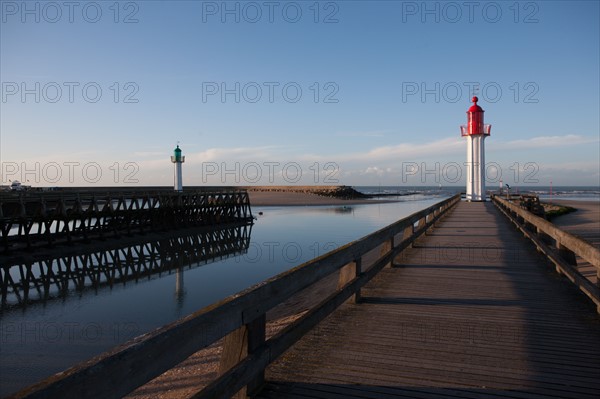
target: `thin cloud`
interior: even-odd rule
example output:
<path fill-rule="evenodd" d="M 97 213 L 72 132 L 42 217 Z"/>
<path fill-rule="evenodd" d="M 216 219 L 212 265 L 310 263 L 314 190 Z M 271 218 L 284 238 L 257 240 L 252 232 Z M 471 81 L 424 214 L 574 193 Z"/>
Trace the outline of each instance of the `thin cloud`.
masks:
<path fill-rule="evenodd" d="M 402 159 L 414 159 L 420 157 L 428 157 L 442 155 L 446 156 L 464 152 L 464 141 L 454 138 L 449 138 L 428 143 L 421 144 L 405 143 L 392 146 L 377 147 L 366 152 L 350 154 L 339 157 L 345 161 L 368 161 L 371 165 L 378 161 L 381 162 Z"/>
<path fill-rule="evenodd" d="M 448 162 L 457 162 L 461 165 L 465 155 L 465 141 L 458 136 L 424 143 L 398 143 L 394 145 L 367 148 L 363 151 L 334 153 L 305 152 L 303 148 L 295 146 L 275 145 L 248 147 L 220 148 L 210 148 L 200 152 L 184 151 L 186 161 L 184 174 L 198 179 L 202 172 L 202 165 L 206 162 L 218 163 L 221 169 L 223 162 L 228 170 L 234 170 L 236 163 L 244 164 L 255 162 L 262 166 L 266 162 L 279 162 L 277 173 L 286 162 L 297 162 L 307 176 L 314 176 L 316 172 L 328 174 L 333 167 L 337 170 L 336 176 L 343 179 L 342 184 L 355 184 L 370 177 L 393 178 L 397 180 L 402 177 L 402 165 L 406 162 L 425 164 L 427 168 L 432 169 L 439 163 Z M 131 169 L 126 169 L 124 160 L 111 159 L 94 152 L 75 153 L 46 155 L 35 159 L 19 159 L 18 163 L 3 159 L 4 172 L 17 171 L 20 179 L 22 169 L 35 170 L 31 175 L 47 173 L 45 164 L 55 162 L 59 164 L 64 174 L 70 171 L 63 163 L 75 161 L 81 163 L 74 168 L 81 181 L 81 172 L 87 163 L 96 162 L 101 166 L 104 178 L 110 183 L 115 175 L 115 167 L 119 169 L 120 177 L 127 175 Z M 170 184 L 172 169 L 170 154 L 163 151 L 142 151 L 134 153 L 132 159 L 126 160 L 136 164 L 140 183 L 148 185 L 161 184 Z M 598 143 L 598 139 L 572 134 L 560 136 L 541 136 L 504 142 L 490 141 L 488 150 L 509 152 L 516 149 L 547 148 L 582 145 Z M 598 180 L 599 161 L 574 161 L 566 163 L 539 162 L 539 175 L 552 175 L 558 181 L 577 176 L 582 178 L 573 180 L 574 184 L 581 182 Z"/>
<path fill-rule="evenodd" d="M 510 150 L 514 150 L 538 148 L 545 148 L 560 147 L 584 144 L 595 143 L 599 142 L 600 140 L 596 138 L 591 138 L 579 135 L 569 134 L 570 135 L 558 136 L 540 136 L 527 139 L 509 141 L 504 143 L 500 142 L 494 145 L 494 149 Z"/>
<path fill-rule="evenodd" d="M 186 154 L 186 160 L 190 162 L 211 162 L 238 161 L 242 160 L 247 161 L 253 161 L 257 162 L 262 161 L 271 161 L 279 148 L 280 151 L 283 147 L 277 146 L 261 146 L 259 147 L 247 147 L 225 148 L 212 148 L 196 153 L 190 153 Z"/>

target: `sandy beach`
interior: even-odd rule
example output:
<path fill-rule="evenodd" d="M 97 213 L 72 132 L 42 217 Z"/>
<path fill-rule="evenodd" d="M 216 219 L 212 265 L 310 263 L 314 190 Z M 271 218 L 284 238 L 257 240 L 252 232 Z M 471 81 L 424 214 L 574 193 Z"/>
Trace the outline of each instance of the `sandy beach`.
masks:
<path fill-rule="evenodd" d="M 564 200 L 556 199 L 553 203 L 569 206 L 578 210 L 568 214 L 559 216 L 551 221 L 562 229 L 585 239 L 600 249 L 600 202 Z"/>

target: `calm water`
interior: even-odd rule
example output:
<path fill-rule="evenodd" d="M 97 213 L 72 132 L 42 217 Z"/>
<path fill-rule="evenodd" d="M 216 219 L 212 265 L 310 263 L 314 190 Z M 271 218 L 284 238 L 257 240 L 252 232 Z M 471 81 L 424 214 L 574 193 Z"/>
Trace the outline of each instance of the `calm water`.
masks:
<path fill-rule="evenodd" d="M 90 288 L 78 291 L 72 288 L 67 292 L 54 292 L 48 300 L 37 300 L 25 306 L 9 296 L 9 305 L 0 314 L 0 395 L 3 396 L 107 350 L 134 337 L 176 320 L 216 301 L 361 237 L 445 198 L 446 193 L 405 196 L 399 203 L 346 206 L 276 207 L 253 207 L 253 213 L 263 212 L 251 229 L 250 239 L 242 253 L 209 263 L 187 265 L 182 271 L 173 271 L 140 279 L 94 289 Z M 148 256 L 152 251 L 149 246 L 140 251 Z"/>
<path fill-rule="evenodd" d="M 544 200 L 553 200 L 557 201 L 562 199 L 567 200 L 589 201 L 593 202 L 600 201 L 600 186 L 555 186 L 553 187 L 540 185 L 534 186 L 520 186 L 514 185 L 510 187 L 510 194 L 520 194 L 524 193 L 535 194 Z M 411 186 L 360 186 L 355 188 L 362 192 L 371 194 L 384 193 L 399 193 L 397 194 L 418 192 L 423 196 L 444 194 L 451 195 L 465 191 L 465 186 L 446 186 L 442 187 L 432 186 Z M 488 183 L 486 188 L 488 192 L 500 189 L 498 184 Z M 504 194 L 507 187 L 503 186 Z"/>

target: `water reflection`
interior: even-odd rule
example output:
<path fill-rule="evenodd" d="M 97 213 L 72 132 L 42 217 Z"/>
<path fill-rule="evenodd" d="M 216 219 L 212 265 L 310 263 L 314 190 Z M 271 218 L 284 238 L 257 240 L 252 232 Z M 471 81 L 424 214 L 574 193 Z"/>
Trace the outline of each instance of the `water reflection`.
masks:
<path fill-rule="evenodd" d="M 320 206 L 306 207 L 304 210 L 305 213 L 314 213 L 321 214 L 325 213 L 334 214 L 353 214 L 355 210 L 356 206 L 345 205 L 341 206 Z"/>
<path fill-rule="evenodd" d="M 246 253 L 249 247 L 252 224 L 243 223 L 210 228 L 204 227 L 166 235 L 151 241 L 143 241 L 143 236 L 127 243 L 116 241 L 101 244 L 93 243 L 88 246 L 79 246 L 77 252 L 44 257 L 29 261 L 11 262 L 3 259 L 0 271 L 1 309 L 25 308 L 29 305 L 75 294 L 81 295 L 87 292 L 97 293 L 100 289 L 111 288 L 118 284 L 145 281 L 176 273 L 175 297 L 180 304 L 185 294 L 183 272 L 185 268 L 191 269 L 207 263 Z"/>

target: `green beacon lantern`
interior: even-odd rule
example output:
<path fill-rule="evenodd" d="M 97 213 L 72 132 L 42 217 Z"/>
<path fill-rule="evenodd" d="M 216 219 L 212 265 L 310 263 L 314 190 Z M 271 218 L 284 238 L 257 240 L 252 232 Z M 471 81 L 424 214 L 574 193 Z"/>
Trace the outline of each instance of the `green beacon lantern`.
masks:
<path fill-rule="evenodd" d="M 182 151 L 179 147 L 179 144 L 174 150 L 173 155 L 171 157 L 171 162 L 174 163 L 175 168 L 174 173 L 174 190 L 179 192 L 183 191 L 182 182 L 182 165 L 185 161 L 185 156 L 182 156 Z"/>
<path fill-rule="evenodd" d="M 181 155 L 182 153 L 181 148 L 180 150 L 179 145 L 177 145 L 177 146 L 174 150 L 174 154 L 175 162 L 181 162 L 182 155 Z"/>

